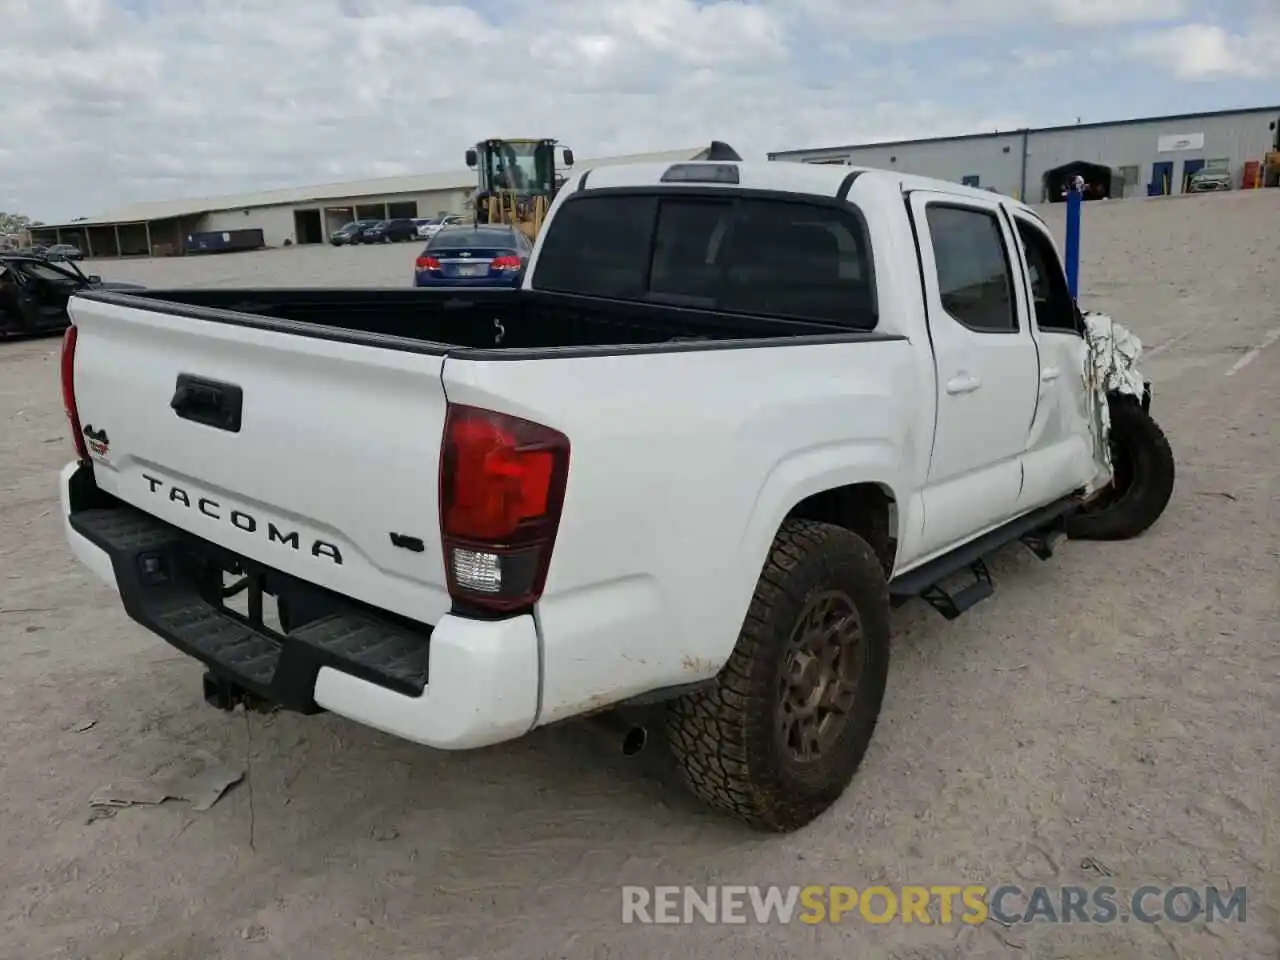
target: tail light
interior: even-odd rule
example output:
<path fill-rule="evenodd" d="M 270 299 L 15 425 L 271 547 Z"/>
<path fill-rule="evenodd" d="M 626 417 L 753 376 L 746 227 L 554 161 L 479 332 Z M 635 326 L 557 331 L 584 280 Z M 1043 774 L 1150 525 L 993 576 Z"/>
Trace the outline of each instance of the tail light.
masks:
<path fill-rule="evenodd" d="M 60 361 L 60 373 L 62 394 L 65 413 L 69 423 L 78 459 L 85 463 L 90 459 L 78 412 L 75 393 L 74 376 L 75 357 L 78 333 L 75 325 L 70 325 L 66 330 L 63 338 Z"/>
<path fill-rule="evenodd" d="M 448 588 L 453 600 L 495 612 L 509 613 L 533 607 L 542 594 L 559 524 L 567 481 L 570 445 L 565 434 L 530 421 L 479 408 L 449 404 L 440 459 L 440 519 Z"/>
<path fill-rule="evenodd" d="M 435 257 L 423 255 L 418 257 L 415 262 L 416 269 L 421 270 L 439 270 L 441 267 L 439 260 Z"/>
<path fill-rule="evenodd" d="M 521 266 L 521 259 L 517 256 L 499 256 L 491 261 L 491 268 L 495 270 L 504 271 L 512 271 L 519 270 Z"/>

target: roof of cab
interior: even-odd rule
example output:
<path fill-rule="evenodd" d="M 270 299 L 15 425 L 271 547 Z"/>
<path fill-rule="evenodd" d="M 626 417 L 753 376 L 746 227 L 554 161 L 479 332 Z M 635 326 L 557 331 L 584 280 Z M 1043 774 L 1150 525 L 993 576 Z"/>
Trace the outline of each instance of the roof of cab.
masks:
<path fill-rule="evenodd" d="M 728 163 L 739 168 L 739 184 L 700 183 L 696 185 L 714 188 L 726 187 L 808 194 L 834 198 L 850 174 L 864 175 L 896 190 L 931 190 L 954 196 L 991 201 L 997 199 L 1029 211 L 1026 205 L 1010 197 L 948 181 L 875 168 L 825 164 L 813 164 L 785 161 L 744 161 Z M 661 185 L 663 174 L 673 165 L 669 163 L 644 163 L 598 168 L 588 171 L 586 189 Z M 576 189 L 582 181 L 569 181 Z"/>

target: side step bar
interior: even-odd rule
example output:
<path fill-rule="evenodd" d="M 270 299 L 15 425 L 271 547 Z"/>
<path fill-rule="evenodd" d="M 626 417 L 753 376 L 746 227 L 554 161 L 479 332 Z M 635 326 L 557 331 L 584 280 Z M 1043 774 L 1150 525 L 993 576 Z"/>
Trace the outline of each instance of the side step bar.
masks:
<path fill-rule="evenodd" d="M 891 604 L 896 607 L 915 597 L 924 599 L 948 620 L 953 620 L 994 593 L 994 585 L 985 561 L 992 553 L 1014 541 L 1019 541 L 1041 560 L 1048 560 L 1065 534 L 1065 520 L 1080 504 L 1073 498 L 1061 500 L 1016 519 L 954 550 L 892 580 L 889 585 Z M 973 580 L 955 591 L 942 587 L 943 582 L 966 570 L 972 574 Z"/>

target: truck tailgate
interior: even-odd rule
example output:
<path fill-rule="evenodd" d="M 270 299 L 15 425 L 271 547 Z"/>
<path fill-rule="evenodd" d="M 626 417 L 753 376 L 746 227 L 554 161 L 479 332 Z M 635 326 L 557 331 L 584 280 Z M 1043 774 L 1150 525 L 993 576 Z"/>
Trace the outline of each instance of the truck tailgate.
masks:
<path fill-rule="evenodd" d="M 438 459 L 446 405 L 441 379 L 442 355 L 373 347 L 330 339 L 177 316 L 155 311 L 73 298 L 69 310 L 78 330 L 74 379 L 80 419 L 90 439 L 98 487 L 175 526 L 267 566 L 372 605 L 433 625 L 450 608 L 438 531 Z"/>

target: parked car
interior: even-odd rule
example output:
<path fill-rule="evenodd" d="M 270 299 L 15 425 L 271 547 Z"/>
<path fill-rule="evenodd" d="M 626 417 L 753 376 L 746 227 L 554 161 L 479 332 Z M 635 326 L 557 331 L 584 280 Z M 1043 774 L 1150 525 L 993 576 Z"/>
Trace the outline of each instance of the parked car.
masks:
<path fill-rule="evenodd" d="M 887 686 L 892 606 L 918 596 L 951 620 L 994 593 L 985 557 L 1019 541 L 1047 561 L 1061 536 L 1118 540 L 1138 536 L 1161 517 L 1174 487 L 1174 455 L 1151 413 L 1151 389 L 1118 345 L 1125 332 L 1076 308 L 1049 228 L 1034 209 L 1005 196 L 901 173 L 783 163 L 709 162 L 611 167 L 600 185 L 575 177 L 552 206 L 519 289 L 210 289 L 78 294 L 60 368 L 76 455 L 59 476 L 64 528 L 74 555 L 119 592 L 128 616 L 204 666 L 208 703 L 329 711 L 425 745 L 458 750 L 499 743 L 569 717 L 596 715 L 630 750 L 644 743 L 643 728 L 619 721 L 633 704 L 662 704 L 673 758 L 698 797 L 760 830 L 789 831 L 811 822 L 846 790 L 872 738 Z"/>
<path fill-rule="evenodd" d="M 45 249 L 44 255 L 47 259 L 57 261 L 82 261 L 84 256 L 81 250 L 73 245 L 63 243 L 52 245 Z"/>
<path fill-rule="evenodd" d="M 442 217 L 427 218 L 418 222 L 417 233 L 419 239 L 429 239 L 445 227 L 462 225 L 467 222 L 465 218 L 459 215 L 447 215 Z"/>
<path fill-rule="evenodd" d="M 349 243 L 356 244 L 375 242 L 371 237 L 375 230 L 379 230 L 386 221 L 379 219 L 366 221 L 352 233 Z M 384 242 L 379 234 L 376 242 Z"/>
<path fill-rule="evenodd" d="M 1232 189 L 1232 176 L 1230 171 L 1221 169 L 1202 169 L 1190 175 L 1189 184 L 1189 193 L 1226 191 Z"/>
<path fill-rule="evenodd" d="M 105 281 L 98 275 L 84 275 L 72 261 L 50 262 L 44 255 L 34 256 L 11 252 L 0 252 L 0 338 L 60 333 L 69 326 L 68 302 L 73 293 L 84 290 L 142 290 L 142 285 L 116 281 Z"/>
<path fill-rule="evenodd" d="M 191 255 L 202 255 L 252 251 L 266 248 L 265 231 L 261 228 L 243 228 L 226 231 L 216 230 L 195 232 L 185 235 L 184 253 Z"/>
<path fill-rule="evenodd" d="M 380 243 L 403 242 L 415 239 L 417 235 L 417 226 L 412 218 L 397 218 L 376 222 L 361 232 L 359 242 L 368 243 Z"/>
<path fill-rule="evenodd" d="M 354 238 L 364 229 L 380 221 L 373 219 L 361 219 L 348 222 L 330 234 L 330 243 L 335 246 L 339 246 L 357 242 Z"/>
<path fill-rule="evenodd" d="M 533 249 L 531 242 L 522 232 L 510 226 L 453 226 L 442 229 L 429 240 L 414 264 L 414 287 L 518 286 L 524 268 Z"/>

